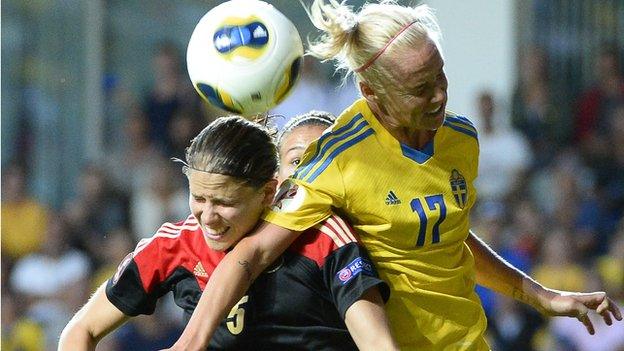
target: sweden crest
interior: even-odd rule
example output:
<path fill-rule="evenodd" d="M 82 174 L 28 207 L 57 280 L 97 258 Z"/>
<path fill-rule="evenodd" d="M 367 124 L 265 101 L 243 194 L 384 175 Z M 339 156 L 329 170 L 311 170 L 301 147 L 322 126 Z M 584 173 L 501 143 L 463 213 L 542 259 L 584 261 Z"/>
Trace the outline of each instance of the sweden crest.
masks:
<path fill-rule="evenodd" d="M 468 192 L 466 181 L 459 171 L 453 168 L 451 175 L 449 179 L 452 192 L 457 205 L 462 209 L 464 208 L 467 202 Z"/>

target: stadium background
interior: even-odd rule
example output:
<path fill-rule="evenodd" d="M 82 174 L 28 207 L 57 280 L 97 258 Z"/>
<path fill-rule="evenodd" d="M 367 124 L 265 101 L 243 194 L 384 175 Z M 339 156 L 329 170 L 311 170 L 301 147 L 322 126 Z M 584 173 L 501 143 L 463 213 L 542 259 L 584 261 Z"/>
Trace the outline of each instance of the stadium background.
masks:
<path fill-rule="evenodd" d="M 168 158 L 181 155 L 191 136 L 221 112 L 203 106 L 187 80 L 184 64 L 184 49 L 194 25 L 205 12 L 220 1 L 113 0 L 7 1 L 2 1 L 1 135 L 2 195 L 2 350 L 53 350 L 62 326 L 141 237 L 149 236 L 161 222 L 182 218 L 187 212 L 185 180 Z M 624 3 L 618 0 L 438 1 L 427 2 L 436 9 L 443 30 L 451 109 L 470 117 L 479 127 L 481 148 L 480 199 L 473 216 L 474 228 L 502 255 L 550 287 L 574 290 L 605 290 L 622 303 L 624 299 L 624 80 Z M 581 324 L 571 319 L 545 320 L 516 303 L 480 290 L 489 321 L 489 337 L 494 350 L 624 350 L 624 329 L 621 324 L 608 330 L 600 325 L 594 338 L 586 335 Z M 357 94 L 351 81 L 339 88 L 340 77 L 332 74 L 332 66 L 307 59 L 302 78 L 291 97 L 274 111 L 288 116 L 314 108 L 339 113 Z M 154 316 L 137 318 L 101 343 L 100 350 L 153 349 L 166 346 L 179 333 L 181 312 L 166 302 Z M 312 29 L 299 3 L 289 0 L 270 1 L 296 23 L 304 39 Z"/>

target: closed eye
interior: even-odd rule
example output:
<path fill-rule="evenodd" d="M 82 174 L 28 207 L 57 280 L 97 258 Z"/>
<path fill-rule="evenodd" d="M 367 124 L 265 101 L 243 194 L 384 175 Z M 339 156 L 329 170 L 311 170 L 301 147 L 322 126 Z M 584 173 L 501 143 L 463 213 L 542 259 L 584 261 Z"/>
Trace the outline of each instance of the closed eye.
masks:
<path fill-rule="evenodd" d="M 420 85 L 413 89 L 412 90 L 412 94 L 416 96 L 422 95 L 424 93 L 426 86 L 426 85 L 422 84 L 424 85 Z"/>
<path fill-rule="evenodd" d="M 213 199 L 212 201 L 215 206 L 232 207 L 236 206 L 238 204 L 236 201 L 232 201 L 223 199 Z"/>

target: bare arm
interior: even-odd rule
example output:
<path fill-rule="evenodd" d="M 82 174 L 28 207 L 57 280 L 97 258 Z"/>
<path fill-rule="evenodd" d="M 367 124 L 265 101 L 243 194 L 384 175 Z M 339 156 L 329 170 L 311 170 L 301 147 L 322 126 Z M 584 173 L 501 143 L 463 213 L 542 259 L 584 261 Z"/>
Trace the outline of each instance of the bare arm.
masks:
<path fill-rule="evenodd" d="M 345 316 L 345 323 L 356 344 L 360 350 L 399 350 L 397 345 L 391 334 L 388 320 L 385 312 L 384 305 L 380 292 L 375 286 L 367 290 L 361 299 L 352 304 L 347 310 Z"/>
<path fill-rule="evenodd" d="M 603 318 L 606 324 L 612 325 L 611 314 L 618 320 L 622 320 L 622 316 L 616 304 L 603 292 L 583 293 L 560 291 L 544 287 L 527 275 L 511 265 L 498 255 L 471 231 L 466 242 L 474 255 L 477 274 L 477 283 L 504 295 L 530 305 L 545 315 L 575 317 L 584 324 L 590 334 L 594 334 L 594 328 L 587 314 L 589 310 L 596 310 Z"/>
<path fill-rule="evenodd" d="M 106 296 L 104 282 L 96 291 L 90 299 L 76 314 L 70 321 L 64 329 L 60 337 L 59 346 L 58 351 L 71 351 L 94 350 L 100 339 L 131 318 L 127 316 L 111 303 Z"/>
<path fill-rule="evenodd" d="M 295 240 L 300 233 L 289 230 L 267 222 L 262 222 L 254 233 L 242 239 L 225 257 L 219 264 L 211 276 L 193 314 L 181 336 L 170 350 L 205 350 L 215 330 L 235 304 L 240 300 L 256 277 L 286 250 L 289 245 Z"/>

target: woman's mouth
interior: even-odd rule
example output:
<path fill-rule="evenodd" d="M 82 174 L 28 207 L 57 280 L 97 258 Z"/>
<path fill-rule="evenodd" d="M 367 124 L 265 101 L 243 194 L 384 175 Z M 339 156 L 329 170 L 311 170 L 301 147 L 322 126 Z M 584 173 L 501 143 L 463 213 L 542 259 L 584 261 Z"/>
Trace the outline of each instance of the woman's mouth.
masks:
<path fill-rule="evenodd" d="M 204 234 L 208 239 L 218 241 L 222 239 L 230 228 L 231 227 L 227 227 L 219 230 L 208 229 L 204 229 Z"/>
<path fill-rule="evenodd" d="M 426 114 L 431 114 L 429 115 L 438 114 L 440 112 L 443 106 L 444 105 L 439 105 L 439 106 L 431 110 L 426 112 Z"/>

